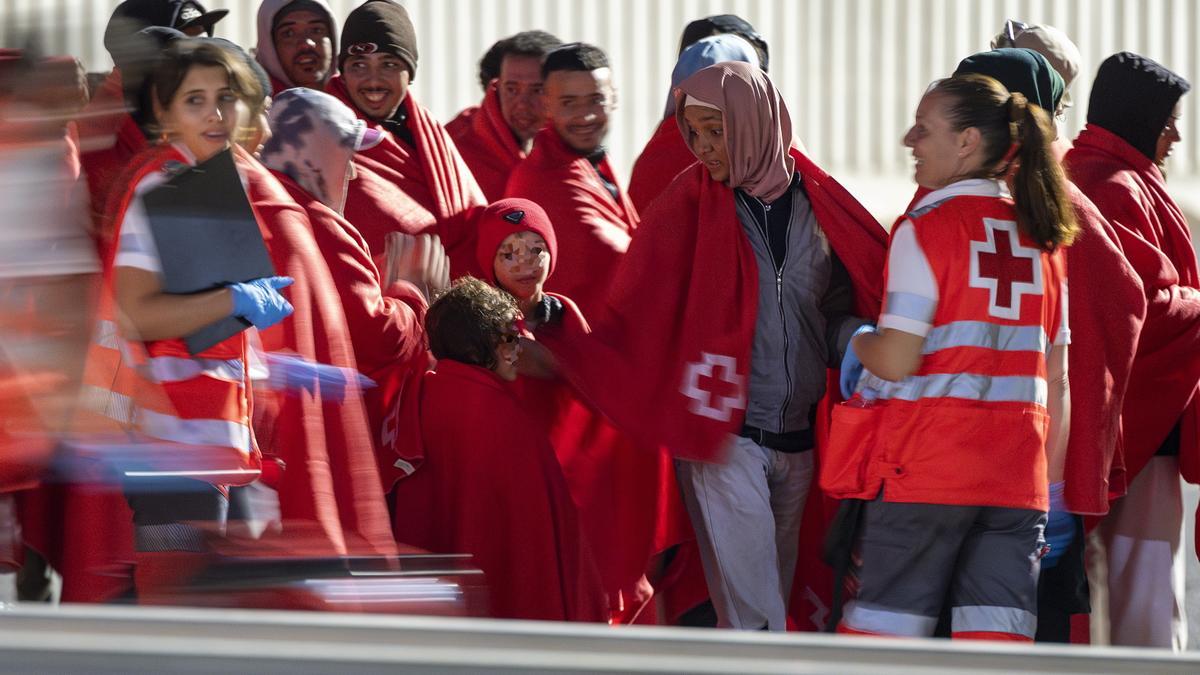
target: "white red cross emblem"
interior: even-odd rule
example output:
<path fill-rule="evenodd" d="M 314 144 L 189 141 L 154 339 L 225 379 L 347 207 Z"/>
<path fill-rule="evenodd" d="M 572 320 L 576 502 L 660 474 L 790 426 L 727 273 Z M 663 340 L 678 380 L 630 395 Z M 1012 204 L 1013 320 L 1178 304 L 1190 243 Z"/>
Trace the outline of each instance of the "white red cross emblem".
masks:
<path fill-rule="evenodd" d="M 989 314 L 1000 318 L 1016 320 L 1020 318 L 1021 295 L 1041 295 L 1043 291 L 1042 268 L 1039 249 L 1020 245 L 1016 221 L 1000 220 L 985 218 L 983 222 L 987 240 L 970 242 L 970 287 L 984 289 L 989 292 Z"/>
<path fill-rule="evenodd" d="M 701 361 L 688 363 L 684 371 L 681 393 L 690 399 L 689 409 L 693 414 L 724 422 L 731 421 L 734 410 L 744 409 L 746 404 L 745 377 L 737 373 L 737 360 L 732 357 L 701 352 Z"/>

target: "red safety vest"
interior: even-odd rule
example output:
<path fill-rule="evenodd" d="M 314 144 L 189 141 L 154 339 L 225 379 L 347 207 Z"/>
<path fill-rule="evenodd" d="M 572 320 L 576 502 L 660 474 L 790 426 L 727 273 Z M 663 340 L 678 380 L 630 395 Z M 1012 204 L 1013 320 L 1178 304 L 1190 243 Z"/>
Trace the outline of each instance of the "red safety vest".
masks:
<path fill-rule="evenodd" d="M 101 435 L 98 450 L 119 458 L 118 464 L 128 477 L 179 476 L 204 480 L 219 485 L 239 485 L 253 482 L 261 473 L 261 456 L 251 433 L 251 385 L 248 341 L 245 331 L 193 356 L 180 339 L 141 342 L 123 337 L 113 290 L 115 247 L 104 267 L 96 327 L 89 349 L 83 380 L 83 391 L 79 430 Z M 129 183 L 129 187 L 116 212 L 114 242 L 119 240 L 121 223 L 138 185 L 145 177 L 189 161 L 181 152 L 169 146 L 154 151 Z M 130 443 L 122 444 L 120 433 L 128 436 Z"/>
<path fill-rule="evenodd" d="M 1059 252 L 1048 254 L 1018 229 L 1012 200 L 1007 198 L 959 195 L 908 215 L 934 275 L 939 295 L 931 329 L 925 338 L 921 365 L 914 374 L 897 383 L 883 383 L 874 404 L 862 408 L 858 399 L 837 407 L 832 432 L 835 437 L 821 474 L 821 486 L 834 497 L 874 499 L 882 486 L 884 501 L 1048 509 L 1045 446 L 1050 421 L 1047 412 L 1047 358 L 1065 312 L 1065 257 Z"/>

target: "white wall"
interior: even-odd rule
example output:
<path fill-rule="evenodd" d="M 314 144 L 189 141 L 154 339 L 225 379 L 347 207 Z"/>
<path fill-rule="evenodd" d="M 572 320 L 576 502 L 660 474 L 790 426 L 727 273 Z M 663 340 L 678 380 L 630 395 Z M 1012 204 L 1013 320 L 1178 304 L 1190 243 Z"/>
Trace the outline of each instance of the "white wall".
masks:
<path fill-rule="evenodd" d="M 1120 50 L 1134 50 L 1161 61 L 1195 82 L 1200 79 L 1200 1 L 1188 0 L 406 0 L 419 35 L 420 62 L 414 94 L 443 121 L 481 97 L 476 76 L 478 58 L 497 39 L 525 29 L 543 28 L 566 40 L 590 41 L 609 51 L 621 102 L 612 124 L 611 151 L 626 173 L 659 119 L 682 27 L 691 19 L 718 13 L 736 13 L 750 20 L 771 44 L 771 73 L 790 105 L 796 131 L 819 163 L 863 186 L 865 201 L 881 200 L 878 190 L 893 184 L 908 172 L 907 154 L 899 143 L 920 95 L 931 80 L 951 73 L 960 58 L 986 48 L 1007 17 L 1055 25 L 1074 37 L 1083 54 L 1080 80 L 1071 88 L 1077 104 L 1066 116 L 1065 131 L 1072 136 L 1083 124 L 1091 78 L 1103 57 Z M 117 0 L 0 0 L 0 36 L 33 18 L 51 51 L 77 54 L 93 70 L 111 65 L 101 45 L 102 30 Z M 1169 168 L 1174 177 L 1200 176 L 1200 115 L 1192 114 L 1194 95 L 1186 98 L 1181 130 L 1186 141 L 1174 152 Z M 205 0 L 205 7 L 233 10 L 218 26 L 218 34 L 247 46 L 254 45 L 256 0 Z M 360 0 L 330 0 L 342 19 Z"/>

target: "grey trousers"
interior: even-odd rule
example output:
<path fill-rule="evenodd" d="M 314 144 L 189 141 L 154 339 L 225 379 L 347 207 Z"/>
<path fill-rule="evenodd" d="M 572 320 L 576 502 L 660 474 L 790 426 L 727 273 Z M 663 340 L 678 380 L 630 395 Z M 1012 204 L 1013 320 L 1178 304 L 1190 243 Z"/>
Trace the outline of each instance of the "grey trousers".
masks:
<path fill-rule="evenodd" d="M 782 631 L 786 629 L 786 612 L 797 559 L 799 531 L 805 503 L 813 478 L 813 452 L 787 453 L 767 449 L 747 438 L 736 438 L 726 464 L 676 461 L 676 470 L 683 498 L 697 537 L 707 584 L 718 618 L 718 626 L 737 629 Z"/>

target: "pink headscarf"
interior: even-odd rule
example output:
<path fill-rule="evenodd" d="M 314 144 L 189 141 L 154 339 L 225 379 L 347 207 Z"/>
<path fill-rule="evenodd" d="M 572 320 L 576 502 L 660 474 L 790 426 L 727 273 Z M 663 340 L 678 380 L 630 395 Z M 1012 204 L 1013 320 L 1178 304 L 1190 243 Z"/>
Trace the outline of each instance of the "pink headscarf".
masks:
<path fill-rule="evenodd" d="M 796 166 L 788 150 L 793 143 L 791 121 L 785 104 L 773 84 L 759 68 L 743 62 L 722 62 L 700 70 L 684 81 L 676 91 L 676 119 L 686 140 L 690 136 L 684 116 L 684 98 L 691 96 L 720 110 L 724 117 L 724 132 L 730 165 L 729 187 L 739 188 L 753 196 L 769 202 L 781 196 L 790 184 Z"/>

